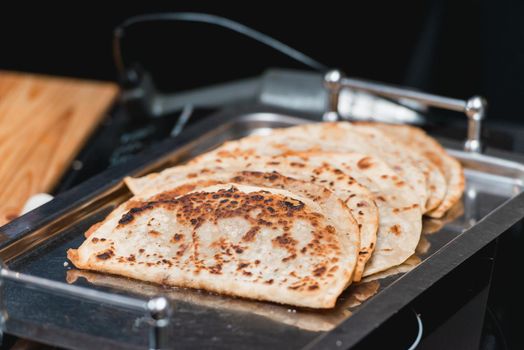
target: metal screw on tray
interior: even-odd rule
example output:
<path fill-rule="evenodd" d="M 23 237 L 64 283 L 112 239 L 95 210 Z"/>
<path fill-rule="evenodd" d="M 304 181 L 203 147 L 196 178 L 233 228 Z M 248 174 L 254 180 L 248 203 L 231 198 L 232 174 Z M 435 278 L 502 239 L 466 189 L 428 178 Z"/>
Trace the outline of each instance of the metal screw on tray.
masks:
<path fill-rule="evenodd" d="M 170 302 L 166 297 L 159 296 L 153 298 L 148 301 L 146 306 L 148 313 L 150 325 L 149 342 L 149 349 L 153 350 L 162 349 L 167 349 L 171 348 L 169 345 L 169 327 L 171 318 L 172 310 Z"/>
<path fill-rule="evenodd" d="M 429 107 L 435 107 L 465 113 L 468 119 L 467 139 L 464 145 L 464 150 L 473 153 L 481 153 L 482 149 L 482 120 L 484 119 L 487 106 L 486 100 L 478 96 L 474 96 L 466 101 L 458 99 L 430 94 L 410 89 L 375 82 L 352 78 L 344 77 L 341 71 L 335 70 L 331 70 L 324 75 L 324 85 L 328 92 L 328 102 L 327 111 L 323 117 L 324 121 L 336 121 L 339 117 L 338 109 L 340 92 L 342 88 L 347 88 L 362 91 L 384 97 L 395 99 L 405 99 L 412 100 Z"/>

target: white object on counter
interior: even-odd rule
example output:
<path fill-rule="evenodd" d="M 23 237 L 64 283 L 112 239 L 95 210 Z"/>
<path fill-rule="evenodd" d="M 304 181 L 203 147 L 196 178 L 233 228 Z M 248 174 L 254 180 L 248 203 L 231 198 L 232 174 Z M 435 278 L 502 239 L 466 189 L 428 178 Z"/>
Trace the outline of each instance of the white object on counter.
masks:
<path fill-rule="evenodd" d="M 25 203 L 20 215 L 22 215 L 52 200 L 54 197 L 49 194 L 45 193 L 39 193 L 30 197 Z"/>

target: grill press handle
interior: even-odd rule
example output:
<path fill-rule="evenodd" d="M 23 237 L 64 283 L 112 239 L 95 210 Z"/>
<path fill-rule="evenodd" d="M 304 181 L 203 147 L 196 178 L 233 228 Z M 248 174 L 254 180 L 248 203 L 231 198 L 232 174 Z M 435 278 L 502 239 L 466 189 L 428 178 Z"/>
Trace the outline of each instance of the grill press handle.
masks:
<path fill-rule="evenodd" d="M 342 88 L 349 88 L 366 92 L 385 97 L 397 99 L 407 99 L 415 101 L 429 107 L 435 107 L 465 113 L 468 119 L 467 138 L 464 145 L 464 150 L 473 153 L 481 153 L 482 149 L 482 142 L 481 138 L 482 130 L 482 120 L 484 119 L 487 106 L 486 100 L 479 96 L 474 96 L 467 100 L 463 100 L 435 95 L 395 86 L 363 80 L 345 77 L 341 71 L 337 70 L 331 70 L 324 75 L 324 85 L 328 92 L 328 102 L 327 111 L 324 116 L 324 120 L 329 121 L 334 121 L 339 119 L 338 106 L 340 92 Z"/>

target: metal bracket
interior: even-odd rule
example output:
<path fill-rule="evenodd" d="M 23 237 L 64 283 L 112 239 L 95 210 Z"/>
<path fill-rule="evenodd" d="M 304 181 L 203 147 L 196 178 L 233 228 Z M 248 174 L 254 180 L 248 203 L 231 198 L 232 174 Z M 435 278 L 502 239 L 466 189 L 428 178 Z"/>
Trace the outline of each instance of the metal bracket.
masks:
<path fill-rule="evenodd" d="M 331 70 L 324 75 L 324 85 L 328 92 L 328 104 L 326 112 L 323 119 L 326 121 L 334 121 L 339 119 L 339 99 L 340 91 L 344 88 L 354 89 L 385 97 L 396 99 L 405 99 L 412 100 L 429 107 L 435 107 L 465 113 L 468 119 L 468 126 L 467 137 L 464 147 L 465 151 L 473 153 L 481 153 L 482 149 L 482 120 L 484 119 L 487 103 L 484 98 L 478 96 L 474 96 L 465 101 L 463 100 L 440 96 L 380 83 L 351 78 L 344 77 L 342 72 L 338 70 Z"/>
<path fill-rule="evenodd" d="M 149 300 L 146 305 L 147 310 L 147 314 L 146 316 L 150 327 L 149 332 L 149 350 L 169 349 L 172 347 L 169 344 L 169 327 L 171 322 L 172 308 L 169 300 L 165 297 L 161 296 L 157 296 Z"/>

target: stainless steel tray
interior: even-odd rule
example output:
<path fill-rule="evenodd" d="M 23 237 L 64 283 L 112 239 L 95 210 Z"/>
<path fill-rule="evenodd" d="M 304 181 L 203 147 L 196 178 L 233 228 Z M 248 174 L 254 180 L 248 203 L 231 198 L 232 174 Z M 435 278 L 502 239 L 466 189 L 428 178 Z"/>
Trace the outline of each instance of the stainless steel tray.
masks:
<path fill-rule="evenodd" d="M 84 231 L 131 195 L 121 181 L 124 175 L 139 175 L 184 161 L 225 141 L 268 129 L 302 123 L 309 120 L 272 113 L 251 113 L 236 111 L 219 114 L 189 128 L 179 137 L 165 142 L 129 163 L 112 169 L 57 197 L 49 203 L 17 219 L 0 229 L 0 257 L 4 263 L 0 271 L 1 309 L 2 331 L 47 343 L 70 348 L 154 348 L 166 344 L 180 348 L 267 349 L 350 347 L 358 342 L 441 278 L 518 221 L 524 216 L 524 167 L 510 156 L 498 153 L 496 157 L 450 150 L 466 167 L 467 188 L 461 204 L 454 208 L 453 214 L 442 221 L 426 221 L 426 231 L 436 231 L 422 236 L 427 252 L 420 254 L 422 262 L 410 272 L 392 276 L 366 286 L 355 287 L 344 293 L 335 309 L 328 311 L 301 310 L 273 304 L 236 299 L 193 290 L 169 289 L 124 278 L 75 270 L 66 264 L 66 249 L 82 244 Z M 172 315 L 155 315 L 149 300 L 157 295 L 166 295 L 172 304 Z M 378 293 L 359 306 L 354 293 L 370 294 Z"/>

